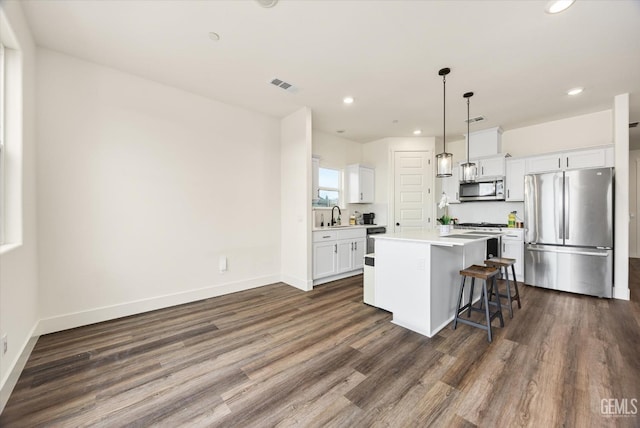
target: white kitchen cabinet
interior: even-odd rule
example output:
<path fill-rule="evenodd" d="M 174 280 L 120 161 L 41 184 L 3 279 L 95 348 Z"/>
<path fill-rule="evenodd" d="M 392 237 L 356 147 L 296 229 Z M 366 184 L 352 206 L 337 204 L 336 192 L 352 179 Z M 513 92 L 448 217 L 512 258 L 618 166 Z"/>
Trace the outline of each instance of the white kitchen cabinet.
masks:
<path fill-rule="evenodd" d="M 592 149 L 590 150 L 584 150 L 566 153 L 564 157 L 564 163 L 563 168 L 568 169 L 574 169 L 596 167 L 614 166 L 612 165 L 607 165 L 607 149 Z M 614 151 L 612 148 L 608 150 Z"/>
<path fill-rule="evenodd" d="M 336 241 L 331 241 L 327 242 L 313 243 L 313 277 L 314 279 L 326 277 L 334 275 L 337 273 L 337 245 Z"/>
<path fill-rule="evenodd" d="M 613 151 L 613 147 L 601 147 L 599 148 L 561 152 L 527 158 L 526 163 L 526 173 L 529 174 L 533 173 L 550 172 L 574 169 L 584 168 L 607 167 L 614 166 Z"/>
<path fill-rule="evenodd" d="M 375 178 L 375 170 L 371 168 L 359 164 L 347 165 L 347 172 L 349 187 L 349 203 L 373 203 L 375 198 L 375 190 L 374 186 Z"/>
<path fill-rule="evenodd" d="M 449 203 L 459 203 L 459 180 L 460 182 L 459 171 L 460 169 L 458 165 L 455 165 L 452 170 L 452 177 L 443 178 L 441 183 L 442 185 L 442 191 L 446 194 L 449 199 Z"/>
<path fill-rule="evenodd" d="M 524 201 L 524 187 L 525 163 L 525 159 L 507 159 L 505 163 L 505 172 L 506 188 L 505 201 Z"/>
<path fill-rule="evenodd" d="M 516 261 L 514 265 L 516 275 L 516 279 L 520 282 L 524 281 L 524 229 L 509 229 L 506 235 L 502 235 L 502 257 L 515 259 Z M 510 276 L 511 272 L 509 272 Z"/>
<path fill-rule="evenodd" d="M 504 156 L 498 156 L 489 158 L 479 159 L 474 161 L 477 165 L 477 174 L 478 178 L 499 177 L 505 177 L 505 160 Z"/>
<path fill-rule="evenodd" d="M 364 265 L 364 257 L 366 249 L 366 228 L 358 227 L 360 228 L 347 228 L 313 232 L 313 277 L 314 281 L 320 279 L 325 282 L 347 276 L 351 273 L 356 274 L 361 273 Z"/>

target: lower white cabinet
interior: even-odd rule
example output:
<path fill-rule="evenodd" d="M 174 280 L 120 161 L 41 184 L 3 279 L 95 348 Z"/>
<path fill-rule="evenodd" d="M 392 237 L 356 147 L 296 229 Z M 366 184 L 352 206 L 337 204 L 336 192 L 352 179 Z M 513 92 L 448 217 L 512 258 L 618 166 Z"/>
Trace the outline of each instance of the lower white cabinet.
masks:
<path fill-rule="evenodd" d="M 516 261 L 514 265 L 516 275 L 516 279 L 520 282 L 524 281 L 524 229 L 509 229 L 508 233 L 502 236 L 502 257 L 515 259 Z M 512 273 L 510 270 L 509 277 L 511 278 Z"/>
<path fill-rule="evenodd" d="M 328 231 L 317 231 L 313 232 L 313 277 L 314 280 L 340 275 L 345 276 L 348 272 L 360 273 L 360 269 L 364 267 L 364 258 L 366 247 L 366 230 L 362 228 L 348 229 L 350 228 Z"/>

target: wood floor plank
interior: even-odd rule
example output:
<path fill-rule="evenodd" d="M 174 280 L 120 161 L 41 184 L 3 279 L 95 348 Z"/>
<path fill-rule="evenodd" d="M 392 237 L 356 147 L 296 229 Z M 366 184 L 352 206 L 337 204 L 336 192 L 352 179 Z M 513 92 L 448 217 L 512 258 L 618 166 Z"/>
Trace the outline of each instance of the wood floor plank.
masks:
<path fill-rule="evenodd" d="M 536 426 L 639 427 L 639 415 L 601 415 L 601 399 L 640 399 L 640 260 L 630 260 L 631 302 L 602 299 L 520 285 L 522 308 L 514 310 L 514 319 L 506 318 L 502 329 L 494 319 L 494 341 L 488 344 L 486 332 L 463 324 L 454 331 L 450 326 L 430 339 L 391 323 L 391 314 L 362 303 L 362 275 L 321 285 L 306 293 L 281 283 L 51 334 L 40 337 L 0 418 L 1 427 L 78 426 L 298 427 L 444 426 L 451 427 L 499 426 Z"/>

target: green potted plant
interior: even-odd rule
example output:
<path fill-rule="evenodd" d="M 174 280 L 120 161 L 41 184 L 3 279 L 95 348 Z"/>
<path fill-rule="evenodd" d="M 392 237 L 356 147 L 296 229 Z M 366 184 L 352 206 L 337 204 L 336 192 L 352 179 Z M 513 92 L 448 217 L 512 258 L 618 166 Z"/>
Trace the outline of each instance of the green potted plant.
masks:
<path fill-rule="evenodd" d="M 448 214 L 449 199 L 445 192 L 443 192 L 441 199 L 438 205 L 438 209 L 444 209 L 444 214 L 439 218 L 437 220 L 440 225 L 440 235 L 448 235 L 451 230 L 451 226 L 452 218 Z"/>

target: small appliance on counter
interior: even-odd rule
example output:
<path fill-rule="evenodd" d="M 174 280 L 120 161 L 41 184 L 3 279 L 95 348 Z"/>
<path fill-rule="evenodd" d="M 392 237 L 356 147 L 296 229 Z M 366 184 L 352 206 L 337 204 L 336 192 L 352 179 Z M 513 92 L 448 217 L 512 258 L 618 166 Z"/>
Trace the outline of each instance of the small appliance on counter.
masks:
<path fill-rule="evenodd" d="M 375 213 L 363 213 L 363 220 L 365 225 L 375 225 Z"/>

